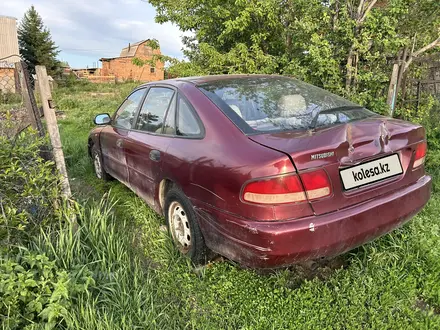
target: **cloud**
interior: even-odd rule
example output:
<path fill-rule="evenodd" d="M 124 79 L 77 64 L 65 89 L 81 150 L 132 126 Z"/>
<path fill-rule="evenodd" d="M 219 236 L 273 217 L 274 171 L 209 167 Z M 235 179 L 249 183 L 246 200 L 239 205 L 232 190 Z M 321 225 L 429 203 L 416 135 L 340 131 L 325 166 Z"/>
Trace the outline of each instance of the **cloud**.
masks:
<path fill-rule="evenodd" d="M 131 43 L 150 38 L 159 39 L 162 53 L 171 56 L 182 58 L 182 46 L 181 38 L 182 32 L 175 26 L 171 24 L 158 24 L 154 22 L 155 10 L 151 5 L 140 0 L 96 0 L 92 1 L 84 0 L 15 0 L 9 1 L 2 5 L 2 14 L 15 17 L 20 20 L 28 8 L 33 4 L 43 19 L 45 25 L 50 29 L 53 39 L 61 51 L 60 57 L 68 61 L 73 66 L 90 66 L 101 57 L 118 56 L 121 49 Z"/>

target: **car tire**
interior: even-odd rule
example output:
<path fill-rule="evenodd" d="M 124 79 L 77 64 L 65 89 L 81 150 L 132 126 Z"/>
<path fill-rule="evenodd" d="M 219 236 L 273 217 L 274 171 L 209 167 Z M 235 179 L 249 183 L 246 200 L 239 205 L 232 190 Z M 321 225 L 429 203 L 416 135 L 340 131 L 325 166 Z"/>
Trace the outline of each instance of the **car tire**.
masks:
<path fill-rule="evenodd" d="M 191 259 L 192 262 L 197 265 L 206 263 L 209 255 L 209 250 L 206 246 L 200 229 L 195 211 L 190 201 L 180 189 L 176 187 L 172 187 L 166 195 L 164 209 L 165 217 L 168 229 L 174 244 L 181 254 Z"/>
<path fill-rule="evenodd" d="M 104 170 L 101 152 L 98 149 L 95 145 L 93 145 L 91 153 L 94 171 L 97 178 L 105 181 L 109 181 L 112 179 L 110 175 Z"/>

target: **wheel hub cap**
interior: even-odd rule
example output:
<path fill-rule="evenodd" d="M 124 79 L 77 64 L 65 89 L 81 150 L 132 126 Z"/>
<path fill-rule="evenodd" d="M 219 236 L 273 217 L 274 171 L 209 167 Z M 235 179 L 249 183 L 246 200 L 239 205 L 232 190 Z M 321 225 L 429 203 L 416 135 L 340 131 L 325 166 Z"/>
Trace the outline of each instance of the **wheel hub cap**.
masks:
<path fill-rule="evenodd" d="M 191 235 L 190 226 L 187 215 L 185 211 L 180 203 L 175 201 L 170 204 L 168 217 L 170 224 L 170 229 L 172 236 L 174 240 L 177 244 L 179 249 L 182 253 L 187 253 L 191 246 Z"/>
<path fill-rule="evenodd" d="M 95 154 L 94 159 L 94 164 L 96 176 L 101 179 L 102 177 L 102 169 L 99 156 L 98 154 Z"/>

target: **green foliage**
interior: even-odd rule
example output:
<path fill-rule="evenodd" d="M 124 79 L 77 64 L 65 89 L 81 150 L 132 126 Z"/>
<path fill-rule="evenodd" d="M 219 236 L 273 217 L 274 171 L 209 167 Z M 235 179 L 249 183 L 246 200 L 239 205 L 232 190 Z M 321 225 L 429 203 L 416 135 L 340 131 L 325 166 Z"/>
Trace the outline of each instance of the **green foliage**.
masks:
<path fill-rule="evenodd" d="M 145 44 L 153 49 L 153 50 L 160 49 L 160 45 L 158 40 L 156 39 L 150 39 L 148 40 L 147 40 Z"/>
<path fill-rule="evenodd" d="M 35 73 L 35 65 L 42 65 L 46 66 L 48 74 L 55 76 L 60 73 L 61 63 L 56 58 L 59 52 L 58 48 L 52 40 L 50 32 L 44 25 L 41 17 L 32 5 L 22 19 L 18 28 L 18 34 L 20 53 L 26 62 L 31 73 Z"/>
<path fill-rule="evenodd" d="M 51 260 L 56 260 L 55 265 L 61 269 L 65 269 L 78 283 L 82 283 L 81 291 L 69 292 L 69 297 L 74 297 L 75 301 L 68 310 L 68 318 L 71 329 L 123 329 L 144 328 L 154 324 L 165 329 L 167 322 L 166 305 L 156 300 L 156 281 L 147 264 L 141 262 L 137 249 L 132 246 L 135 239 L 135 232 L 126 224 L 124 219 L 115 217 L 113 210 L 115 202 L 105 195 L 101 200 L 86 207 L 76 204 L 74 208 L 68 208 L 64 210 L 64 217 L 69 219 L 73 213 L 79 222 L 75 225 L 70 222 L 61 222 L 59 226 L 42 230 L 36 239 L 31 241 L 30 248 L 40 254 L 46 254 Z M 164 313 L 161 319 L 155 319 L 160 313 Z"/>
<path fill-rule="evenodd" d="M 14 104 L 21 103 L 22 99 L 22 97 L 20 94 L 8 92 L 6 93 L 4 93 L 0 91 L 0 104 Z"/>
<path fill-rule="evenodd" d="M 404 119 L 420 124 L 425 127 L 428 145 L 427 167 L 431 170 L 437 171 L 440 163 L 440 128 L 438 124 L 440 121 L 440 100 L 430 95 L 421 95 L 421 100 L 418 109 L 416 107 L 409 104 L 405 107 L 401 108 L 397 114 Z"/>
<path fill-rule="evenodd" d="M 56 216 L 55 206 L 59 201 L 59 179 L 54 173 L 54 163 L 43 159 L 40 154 L 41 148 L 45 146 L 47 141 L 38 137 L 35 131 L 29 129 L 14 138 L 10 139 L 3 135 L 0 135 L 0 239 L 0 248 L 17 242 L 24 237 L 32 235 L 39 224 L 46 224 L 52 221 Z"/>
<path fill-rule="evenodd" d="M 405 46 L 418 49 L 438 38 L 440 26 L 440 3 L 434 0 L 396 0 L 377 3 L 373 0 L 360 1 L 276 0 L 216 0 L 212 1 L 184 0 L 177 1 L 148 0 L 157 10 L 156 21 L 160 23 L 169 22 L 176 24 L 181 30 L 192 32 L 193 36 L 183 38 L 187 47 L 185 54 L 191 63 L 170 63 L 169 71 L 174 76 L 182 76 L 195 73 L 206 74 L 241 73 L 267 73 L 288 74 L 352 99 L 380 113 L 386 112 L 385 99 L 392 67 L 390 60 L 395 59 Z M 368 10 L 370 4 L 377 5 Z"/>
<path fill-rule="evenodd" d="M 164 78 L 169 79 L 179 77 L 183 77 L 200 76 L 207 75 L 207 70 L 206 72 L 203 68 L 196 64 L 192 62 L 184 61 L 176 61 L 170 66 L 165 70 L 166 77 Z"/>
<path fill-rule="evenodd" d="M 76 295 L 87 290 L 89 283 L 93 283 L 93 279 L 83 275 L 78 277 L 78 273 L 69 273 L 65 270 L 57 266 L 55 261 L 50 259 L 45 255 L 23 250 L 14 255 L 10 253 L 0 260 L 0 296 L 2 302 L 0 306 L 0 319 L 5 329 L 34 329 L 36 324 L 43 324 L 45 329 L 51 329 L 61 325 L 70 325 L 72 321 L 69 316 L 69 311 Z"/>
<path fill-rule="evenodd" d="M 57 86 L 58 87 L 72 87 L 75 85 L 77 85 L 83 83 L 89 83 L 89 81 L 84 79 L 79 79 L 76 75 L 71 72 L 71 73 L 67 75 L 63 75 L 56 80 Z"/>

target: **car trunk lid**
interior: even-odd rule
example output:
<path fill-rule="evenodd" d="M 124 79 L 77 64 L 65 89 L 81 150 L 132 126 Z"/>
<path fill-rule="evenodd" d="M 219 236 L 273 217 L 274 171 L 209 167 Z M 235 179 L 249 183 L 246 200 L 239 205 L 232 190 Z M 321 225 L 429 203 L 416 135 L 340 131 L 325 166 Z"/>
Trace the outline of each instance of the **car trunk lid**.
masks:
<path fill-rule="evenodd" d="M 425 132 L 423 127 L 403 121 L 379 116 L 374 116 L 365 119 L 329 127 L 325 127 L 317 129 L 254 135 L 248 136 L 251 140 L 267 147 L 283 152 L 289 156 L 298 172 L 302 172 L 323 167 L 328 174 L 332 183 L 333 193 L 331 197 L 310 202 L 315 214 L 323 214 L 360 203 L 417 181 L 424 173 L 423 167 L 418 170 L 413 170 L 414 152 L 416 145 L 425 139 Z M 344 188 L 339 172 L 343 169 L 394 154 L 398 155 L 402 168 L 398 175 L 348 190 Z"/>

